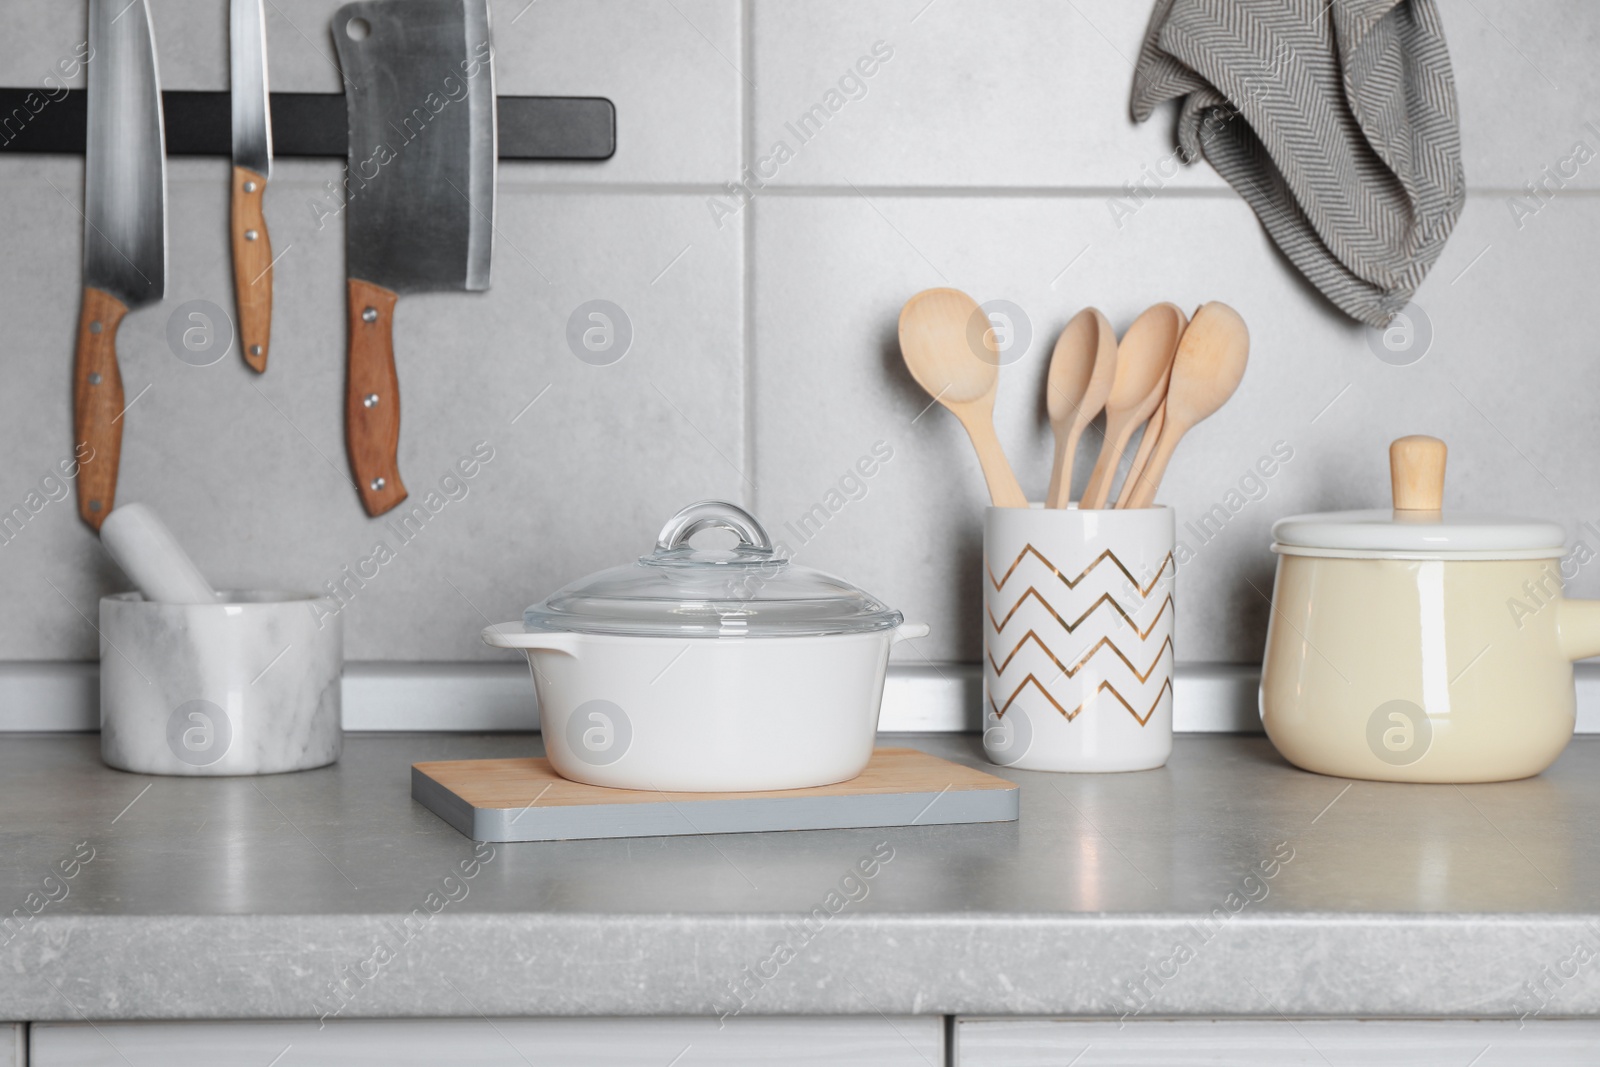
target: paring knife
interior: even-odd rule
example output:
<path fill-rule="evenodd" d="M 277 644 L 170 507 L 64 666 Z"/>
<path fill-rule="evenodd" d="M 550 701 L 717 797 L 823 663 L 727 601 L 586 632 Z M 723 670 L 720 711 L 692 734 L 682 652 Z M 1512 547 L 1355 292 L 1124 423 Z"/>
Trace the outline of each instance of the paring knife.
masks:
<path fill-rule="evenodd" d="M 87 128 L 85 182 L 84 294 L 77 338 L 74 374 L 74 430 L 80 469 L 76 488 L 81 518 L 97 530 L 114 505 L 125 398 L 116 355 L 117 328 L 129 310 L 163 299 L 166 269 L 164 132 L 154 44 L 146 0 L 89 0 L 89 44 L 95 62 L 88 64 Z"/>
<path fill-rule="evenodd" d="M 273 152 L 269 108 L 264 9 L 261 0 L 230 0 L 230 66 L 232 122 L 232 184 L 231 233 L 239 338 L 246 363 L 258 373 L 265 371 L 270 344 L 272 304 L 272 252 L 264 215 L 264 194 L 271 171 Z"/>
<path fill-rule="evenodd" d="M 393 313 L 400 294 L 447 290 L 485 290 L 489 287 L 497 161 L 495 95 L 487 0 L 363 0 L 340 7 L 331 25 L 345 78 L 349 129 L 346 224 L 349 318 L 346 442 L 357 487 L 368 515 L 382 515 L 406 498 L 397 463 L 400 416 L 393 341 Z"/>

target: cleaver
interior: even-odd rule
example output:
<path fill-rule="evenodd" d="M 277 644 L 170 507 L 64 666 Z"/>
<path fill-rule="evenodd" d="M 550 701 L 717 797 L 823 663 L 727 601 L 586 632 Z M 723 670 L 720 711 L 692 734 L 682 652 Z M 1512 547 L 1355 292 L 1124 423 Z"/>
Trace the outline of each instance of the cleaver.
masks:
<path fill-rule="evenodd" d="M 394 360 L 393 315 L 400 294 L 455 290 L 483 291 L 489 288 L 497 161 L 496 104 L 487 0 L 363 0 L 340 7 L 331 28 L 346 83 L 348 150 L 345 197 L 349 330 L 346 390 L 346 444 L 358 491 L 369 516 L 385 513 L 407 498 L 397 461 L 400 420 L 398 381 Z"/>
<path fill-rule="evenodd" d="M 117 330 L 129 310 L 162 300 L 166 276 L 164 131 L 154 45 L 146 0 L 89 0 L 88 46 L 94 61 L 87 66 L 87 119 L 84 222 L 83 298 L 76 344 L 74 375 L 74 426 L 79 516 L 97 532 L 114 505 L 125 404 L 116 350 Z"/>

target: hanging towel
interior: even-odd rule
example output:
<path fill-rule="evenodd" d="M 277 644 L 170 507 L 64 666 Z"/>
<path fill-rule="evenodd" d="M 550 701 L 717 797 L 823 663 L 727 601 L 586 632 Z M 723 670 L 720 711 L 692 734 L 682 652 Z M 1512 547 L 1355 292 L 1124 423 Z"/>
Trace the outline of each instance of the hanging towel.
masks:
<path fill-rule="evenodd" d="M 1271 237 L 1301 272 L 1336 305 L 1358 321 L 1381 328 L 1405 306 L 1436 260 L 1463 207 L 1465 190 L 1454 80 L 1435 0 L 1157 0 L 1134 74 L 1131 112 L 1140 123 L 1166 100 L 1179 99 L 1178 139 L 1185 163 L 1203 156 L 1253 208 Z"/>

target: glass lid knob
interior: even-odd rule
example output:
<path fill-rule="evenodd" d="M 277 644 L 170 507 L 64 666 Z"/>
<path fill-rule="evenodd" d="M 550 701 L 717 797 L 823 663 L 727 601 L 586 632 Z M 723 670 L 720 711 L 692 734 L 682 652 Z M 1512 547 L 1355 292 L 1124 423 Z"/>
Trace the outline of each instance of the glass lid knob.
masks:
<path fill-rule="evenodd" d="M 678 512 L 663 527 L 656 542 L 655 554 L 659 556 L 671 553 L 684 547 L 693 535 L 708 529 L 725 529 L 739 537 L 738 555 L 755 554 L 770 555 L 774 549 L 769 536 L 758 520 L 740 507 L 724 501 L 706 500 L 689 505 Z"/>

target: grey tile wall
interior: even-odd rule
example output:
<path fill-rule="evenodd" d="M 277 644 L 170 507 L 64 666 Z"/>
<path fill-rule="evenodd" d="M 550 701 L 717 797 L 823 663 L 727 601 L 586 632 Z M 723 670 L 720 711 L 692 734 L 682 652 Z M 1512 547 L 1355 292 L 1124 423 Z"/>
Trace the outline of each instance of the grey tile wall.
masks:
<path fill-rule="evenodd" d="M 758 4 L 753 18 L 756 70 L 753 149 L 767 155 L 776 140 L 789 141 L 796 158 L 777 171 L 779 185 L 994 186 L 1119 185 L 1172 151 L 1169 123 L 1156 122 L 1134 129 L 1126 116 L 1131 63 L 1149 10 L 1145 4 L 1114 0 L 1064 5 L 1024 3 L 984 4 L 915 0 L 863 4 L 828 0 L 793 4 Z M 845 100 L 820 132 L 802 144 L 789 125 L 811 135 L 800 119 L 832 89 L 839 89 Z M 1177 187 L 1224 187 L 1209 169 L 1193 168 L 1174 179 Z M 863 78 L 854 65 L 865 57 L 876 72 Z"/>
<path fill-rule="evenodd" d="M 1414 365 L 1391 366 L 1374 357 L 1366 331 L 1342 320 L 1284 266 L 1243 204 L 1231 198 L 1158 197 L 1118 232 L 1096 198 L 857 197 L 850 196 L 767 199 L 756 209 L 755 476 L 767 514 L 797 518 L 877 439 L 896 451 L 859 502 L 851 503 L 800 551 L 807 561 L 856 576 L 937 629 L 920 650 L 933 659 L 969 658 L 978 641 L 982 481 L 959 424 L 922 395 L 899 363 L 894 313 L 909 291 L 952 284 L 983 300 L 1002 296 L 1032 311 L 1035 342 L 1027 357 L 1004 368 L 995 419 L 1014 466 L 1037 500 L 1049 478 L 1051 438 L 1043 409 L 1043 381 L 1051 342 L 1076 308 L 1095 304 L 1122 328 L 1152 299 L 1168 298 L 1186 307 L 1217 298 L 1237 307 L 1252 329 L 1252 364 L 1234 401 L 1185 440 L 1163 487 L 1194 557 L 1180 571 L 1178 645 L 1189 659 L 1241 661 L 1259 656 L 1272 584 L 1271 521 L 1288 513 L 1379 505 L 1388 499 L 1386 443 L 1405 431 L 1435 433 L 1451 442 L 1450 500 L 1480 508 L 1558 517 L 1571 524 L 1600 515 L 1599 470 L 1587 400 L 1600 389 L 1592 334 L 1572 312 L 1595 275 L 1578 265 L 1565 278 L 1554 263 L 1581 264 L 1600 237 L 1600 201 L 1575 200 L 1558 224 L 1516 232 L 1491 197 L 1474 197 L 1434 279 L 1417 299 L 1434 326 L 1431 350 Z M 1294 454 L 1269 481 L 1243 487 L 1253 499 L 1209 539 L 1183 527 L 1223 500 L 1280 443 Z M 1081 488 L 1093 451 L 1078 458 Z M 1595 589 L 1594 575 L 1582 574 L 1575 587 Z"/>
<path fill-rule="evenodd" d="M 1183 446 L 1164 494 L 1184 523 L 1197 520 L 1280 441 L 1294 456 L 1214 538 L 1186 535 L 1195 554 L 1180 579 L 1179 651 L 1183 660 L 1249 661 L 1260 655 L 1272 572 L 1268 528 L 1284 513 L 1382 502 L 1387 439 L 1411 431 L 1448 438 L 1452 503 L 1600 524 L 1596 340 L 1588 319 L 1600 233 L 1600 163 L 1585 163 L 1534 213 L 1513 199 L 1520 186 L 1600 140 L 1600 75 L 1593 66 L 1600 10 L 1583 1 L 1441 0 L 1459 79 L 1470 198 L 1460 228 L 1417 300 L 1432 338 L 1406 366 L 1378 359 L 1372 334 L 1343 320 L 1293 273 L 1247 210 L 1204 165 L 1184 172 L 1118 225 L 1109 200 L 1170 151 L 1170 115 L 1136 128 L 1126 118 L 1127 83 L 1149 5 L 1115 0 L 737 2 L 729 0 L 495 0 L 501 92 L 609 96 L 618 104 L 618 155 L 604 164 L 504 166 L 492 291 L 405 299 L 397 324 L 403 410 L 401 465 L 416 502 L 476 446 L 494 457 L 409 540 L 362 513 L 347 479 L 341 427 L 344 331 L 342 233 L 308 206 L 341 166 L 333 161 L 280 160 L 267 205 L 278 263 L 274 358 L 265 377 L 251 376 L 234 353 L 206 368 L 177 360 L 167 342 L 168 319 L 191 299 L 230 309 L 225 160 L 175 160 L 170 169 L 171 263 L 167 302 L 128 317 L 120 341 L 129 397 L 120 497 L 157 505 L 219 584 L 322 587 L 387 543 L 394 558 L 349 596 L 347 646 L 352 659 L 490 659 L 475 633 L 570 579 L 645 550 L 663 518 L 689 500 L 720 495 L 751 505 L 804 562 L 847 575 L 935 628 L 899 654 L 912 662 L 976 659 L 982 485 L 960 427 L 921 396 L 900 365 L 893 332 L 900 303 L 921 287 L 946 284 L 1022 305 L 1032 322 L 1031 349 L 1002 376 L 1000 433 L 1026 485 L 1042 490 L 1050 456 L 1040 388 L 1053 336 L 1080 306 L 1096 304 L 1121 328 L 1154 300 L 1231 302 L 1253 328 L 1253 362 L 1237 400 Z M 21 502 L 70 447 L 70 360 L 79 299 L 81 162 L 0 155 L 0 352 L 0 510 Z M 96 597 L 122 584 L 67 499 L 46 506 L 0 550 L 0 659 L 92 659 Z M 81 4 L 11 0 L 0 11 L 0 83 L 35 84 L 83 38 Z M 226 84 L 224 3 L 150 0 L 169 87 L 220 88 Z M 270 0 L 267 14 L 276 88 L 336 92 L 327 26 L 335 0 Z M 635 336 L 620 362 L 590 366 L 567 348 L 567 318 L 593 298 L 622 306 Z M 798 537 L 792 526 L 880 441 L 893 455 L 819 533 Z M 718 196 L 743 165 L 760 166 L 768 183 L 740 210 Z M 788 128 L 833 91 L 843 103 L 803 139 Z M 1573 590 L 1600 593 L 1600 578 L 1585 569 Z"/>

